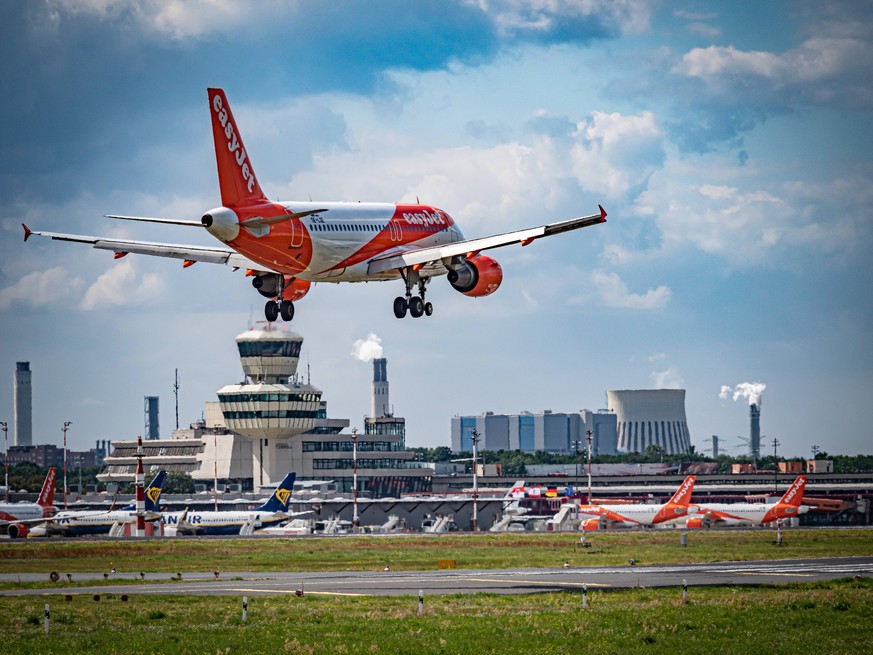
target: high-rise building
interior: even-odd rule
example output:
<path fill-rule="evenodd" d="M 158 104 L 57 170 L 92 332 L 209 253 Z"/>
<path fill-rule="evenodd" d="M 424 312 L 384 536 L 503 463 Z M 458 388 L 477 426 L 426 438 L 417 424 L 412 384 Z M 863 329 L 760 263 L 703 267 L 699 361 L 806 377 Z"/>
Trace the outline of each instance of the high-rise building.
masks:
<path fill-rule="evenodd" d="M 159 415 L 159 397 L 155 396 L 144 396 L 144 403 L 145 425 L 145 434 L 147 440 L 155 440 L 160 438 Z"/>
<path fill-rule="evenodd" d="M 30 362 L 17 362 L 14 377 L 13 393 L 14 397 L 14 446 L 33 446 L 32 427 L 32 392 Z"/>

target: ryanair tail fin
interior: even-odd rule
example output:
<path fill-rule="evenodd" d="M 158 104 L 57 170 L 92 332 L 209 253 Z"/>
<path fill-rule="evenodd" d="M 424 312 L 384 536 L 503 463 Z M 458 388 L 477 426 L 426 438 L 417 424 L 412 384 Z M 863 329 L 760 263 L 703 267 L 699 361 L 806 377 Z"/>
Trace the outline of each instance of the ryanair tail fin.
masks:
<path fill-rule="evenodd" d="M 259 507 L 255 508 L 255 511 L 276 512 L 286 512 L 289 506 L 293 487 L 296 476 L 295 472 L 289 472 L 265 504 Z"/>
<path fill-rule="evenodd" d="M 145 491 L 145 512 L 159 512 L 159 502 L 162 491 L 162 486 L 168 473 L 164 470 L 160 470 Z"/>
<path fill-rule="evenodd" d="M 232 208 L 237 205 L 268 201 L 259 185 L 223 88 L 208 88 L 208 94 L 222 205 Z"/>

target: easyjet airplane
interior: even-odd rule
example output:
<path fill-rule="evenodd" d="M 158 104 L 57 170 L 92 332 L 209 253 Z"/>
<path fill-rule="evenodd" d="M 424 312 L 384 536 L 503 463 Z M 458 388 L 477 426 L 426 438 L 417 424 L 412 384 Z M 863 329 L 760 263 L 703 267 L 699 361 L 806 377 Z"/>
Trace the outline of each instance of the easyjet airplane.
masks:
<path fill-rule="evenodd" d="M 14 539 L 21 537 L 26 537 L 31 530 L 31 525 L 44 522 L 54 516 L 57 512 L 57 508 L 53 505 L 55 489 L 56 468 L 50 467 L 36 503 L 6 503 L 0 504 L 0 528 L 5 528 L 9 538 Z"/>
<path fill-rule="evenodd" d="M 696 476 L 687 476 L 683 482 L 667 503 L 660 505 L 635 504 L 585 505 L 579 507 L 578 512 L 581 518 L 581 530 L 588 530 L 621 527 L 651 526 L 679 517 L 683 517 L 696 512 L 696 507 L 689 505 Z"/>
<path fill-rule="evenodd" d="M 481 252 L 510 244 L 527 245 L 537 239 L 605 222 L 606 213 L 601 206 L 597 214 L 481 238 L 465 239 L 455 222 L 445 211 L 429 205 L 362 202 L 271 202 L 261 189 L 223 89 L 207 89 L 222 205 L 203 214 L 199 221 L 119 215 L 110 218 L 191 226 L 204 229 L 231 248 L 182 245 L 34 231 L 23 225 L 25 241 L 32 235 L 90 244 L 99 249 L 114 251 L 116 259 L 133 253 L 182 259 L 184 268 L 198 262 L 218 263 L 245 269 L 257 291 L 268 299 L 264 312 L 268 321 L 293 319 L 294 303 L 305 296 L 313 282 L 359 282 L 403 279 L 406 294 L 396 297 L 393 308 L 396 317 L 432 315 L 433 305 L 425 300 L 426 287 L 433 276 L 447 275 L 451 287 L 468 296 L 481 298 L 496 291 L 504 277 L 499 263 Z"/>
<path fill-rule="evenodd" d="M 802 504 L 805 487 L 807 480 L 806 476 L 798 476 L 789 488 L 777 502 L 771 503 L 757 503 L 701 504 L 691 505 L 698 508 L 696 514 L 687 518 L 685 522 L 687 528 L 697 528 L 718 526 L 763 525 L 776 521 L 797 516 L 808 511 L 810 507 Z"/>

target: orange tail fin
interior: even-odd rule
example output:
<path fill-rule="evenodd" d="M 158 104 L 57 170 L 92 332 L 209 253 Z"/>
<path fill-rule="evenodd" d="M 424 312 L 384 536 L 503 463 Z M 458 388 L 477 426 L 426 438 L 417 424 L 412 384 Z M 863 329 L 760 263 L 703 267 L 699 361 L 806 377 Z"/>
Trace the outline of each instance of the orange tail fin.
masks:
<path fill-rule="evenodd" d="M 48 472 L 41 491 L 37 501 L 37 504 L 44 508 L 52 506 L 54 501 L 55 487 L 56 470 L 53 466 Z"/>
<path fill-rule="evenodd" d="M 223 206 L 232 207 L 266 200 L 257 180 L 239 131 L 223 89 L 209 88 L 208 93 L 221 198 Z"/>
<path fill-rule="evenodd" d="M 688 505 L 692 495 L 692 491 L 696 480 L 696 476 L 691 475 L 686 477 L 686 478 L 675 493 L 674 493 L 669 502 L 670 504 L 679 505 Z"/>
<path fill-rule="evenodd" d="M 794 482 L 779 501 L 782 504 L 792 505 L 797 507 L 801 505 L 807 480 L 806 476 L 798 476 Z"/>

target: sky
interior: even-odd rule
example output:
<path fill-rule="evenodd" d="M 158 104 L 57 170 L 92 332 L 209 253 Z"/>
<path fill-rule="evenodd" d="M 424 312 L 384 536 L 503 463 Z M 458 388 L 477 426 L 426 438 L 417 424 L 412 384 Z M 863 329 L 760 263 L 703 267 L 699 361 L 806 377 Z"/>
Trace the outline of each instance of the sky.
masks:
<path fill-rule="evenodd" d="M 233 339 L 263 318 L 263 301 L 240 271 L 203 263 L 183 270 L 178 261 L 132 255 L 120 260 L 84 245 L 23 238 L 22 223 L 38 230 L 217 246 L 206 231 L 171 225 L 129 224 L 104 218 L 114 213 L 196 220 L 219 201 L 206 87 L 224 87 L 263 190 L 273 199 L 427 202 L 450 213 L 469 239 L 608 210 L 607 224 L 491 252 L 504 268 L 503 286 L 488 298 L 467 299 L 440 277 L 428 287 L 433 317 L 396 320 L 391 306 L 403 283 L 316 285 L 298 305 L 292 328 L 305 337 L 301 365 L 327 400 L 330 415 L 363 429 L 373 368 L 358 355 L 383 349 L 395 414 L 406 417 L 408 446 L 449 446 L 452 415 L 604 409 L 607 389 L 684 388 L 691 441 L 702 452 L 718 434 L 722 452 L 741 455 L 749 432 L 748 389 L 758 390 L 763 451 L 777 438 L 780 456 L 809 456 L 813 444 L 832 454 L 873 454 L 867 404 L 873 391 L 873 154 L 873 2 L 733 2 L 613 0 L 457 0 L 453 2 L 225 0 L 0 0 L 0 417 L 13 429 L 13 375 L 16 360 L 32 363 L 34 442 L 60 444 L 65 420 L 71 449 L 90 449 L 98 439 L 131 438 L 144 432 L 143 396 L 160 396 L 162 437 L 175 427 L 174 374 L 179 369 L 179 423 L 198 420 L 220 387 L 243 379 Z"/>

